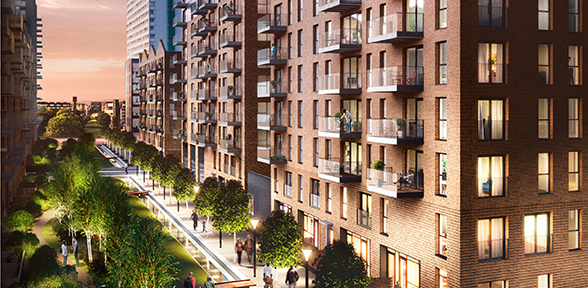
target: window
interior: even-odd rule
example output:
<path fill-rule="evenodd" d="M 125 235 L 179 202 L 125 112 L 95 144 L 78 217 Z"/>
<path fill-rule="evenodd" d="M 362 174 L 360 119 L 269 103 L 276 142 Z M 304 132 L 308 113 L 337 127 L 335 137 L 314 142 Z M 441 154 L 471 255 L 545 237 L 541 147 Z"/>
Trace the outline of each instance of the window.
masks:
<path fill-rule="evenodd" d="M 299 197 L 298 201 L 302 203 L 303 201 L 303 176 L 301 175 L 299 175 Z"/>
<path fill-rule="evenodd" d="M 303 240 L 305 244 L 312 245 L 318 248 L 319 236 L 319 222 L 318 218 L 306 213 L 302 212 L 303 214 Z"/>
<path fill-rule="evenodd" d="M 290 172 L 286 172 L 285 184 L 284 185 L 284 190 L 283 192 L 286 197 L 292 198 L 292 185 L 293 187 L 292 180 L 292 173 Z"/>
<path fill-rule="evenodd" d="M 311 179 L 312 189 L 311 188 L 310 201 L 310 206 L 314 207 L 315 208 L 320 209 L 320 185 L 320 181 L 315 179 Z"/>
<path fill-rule="evenodd" d="M 505 27 L 505 23 L 504 12 L 505 9 L 503 0 L 478 0 L 478 18 L 479 26 L 498 27 Z"/>
<path fill-rule="evenodd" d="M 387 235 L 388 214 L 387 212 L 388 210 L 389 200 L 384 198 L 381 198 L 381 233 Z"/>
<path fill-rule="evenodd" d="M 303 85 L 302 68 L 304 66 L 300 65 L 298 67 L 298 92 L 301 93 L 303 92 Z"/>
<path fill-rule="evenodd" d="M 438 288 L 447 288 L 449 287 L 447 277 L 447 272 L 444 270 L 436 268 L 436 272 L 438 277 Z"/>
<path fill-rule="evenodd" d="M 314 138 L 314 155 L 315 153 L 314 162 L 314 167 L 318 167 L 319 157 L 319 140 L 318 138 Z"/>
<path fill-rule="evenodd" d="M 579 70 L 579 46 L 573 45 L 569 45 L 568 48 L 569 77 L 569 84 L 572 85 L 580 85 Z"/>
<path fill-rule="evenodd" d="M 438 84 L 447 84 L 447 42 L 439 42 L 438 45 L 438 49 L 439 53 L 438 58 L 438 76 L 439 74 Z M 444 1 L 446 0 L 442 0 L 440 1 Z"/>
<path fill-rule="evenodd" d="M 292 51 L 293 47 L 292 42 L 292 33 L 289 33 L 288 36 L 288 59 L 292 59 Z"/>
<path fill-rule="evenodd" d="M 298 101 L 298 112 L 299 116 L 298 123 L 298 128 L 303 128 L 303 101 Z"/>
<path fill-rule="evenodd" d="M 313 54 L 317 54 L 318 52 L 318 44 L 319 42 L 318 25 L 314 25 L 313 28 Z"/>
<path fill-rule="evenodd" d="M 539 193 L 550 193 L 550 153 L 538 153 L 538 187 Z"/>
<path fill-rule="evenodd" d="M 343 187 L 341 193 L 341 218 L 346 219 L 347 219 L 347 215 L 348 197 L 348 192 L 346 187 Z"/>
<path fill-rule="evenodd" d="M 438 28 L 440 29 L 447 28 L 447 0 L 438 0 Z"/>
<path fill-rule="evenodd" d="M 313 92 L 317 92 L 319 88 L 318 89 L 319 83 L 319 70 L 318 63 L 313 63 L 313 74 L 314 74 Z"/>
<path fill-rule="evenodd" d="M 299 155 L 299 163 L 302 164 L 303 162 L 303 140 L 302 136 L 298 136 Z"/>
<path fill-rule="evenodd" d="M 540 288 L 552 288 L 552 274 L 545 274 L 543 275 L 539 275 L 538 278 L 537 287 Z"/>
<path fill-rule="evenodd" d="M 478 54 L 479 65 L 478 70 L 478 83 L 505 83 L 503 78 L 505 68 L 503 64 L 503 44 L 499 43 L 479 43 L 478 46 L 479 49 Z"/>
<path fill-rule="evenodd" d="M 360 193 L 360 200 L 358 212 L 358 224 L 361 226 L 367 227 L 371 227 L 371 200 L 371 195 L 364 193 Z"/>
<path fill-rule="evenodd" d="M 290 26 L 293 22 L 293 11 L 292 0 L 288 0 L 288 23 Z"/>
<path fill-rule="evenodd" d="M 580 133 L 579 110 L 579 99 L 577 98 L 569 98 L 568 103 L 568 109 L 569 129 L 568 133 L 569 138 L 578 138 L 580 137 Z"/>
<path fill-rule="evenodd" d="M 302 57 L 303 55 L 303 38 L 302 31 L 304 30 L 298 30 L 298 46 L 299 44 L 298 51 L 298 57 Z"/>
<path fill-rule="evenodd" d="M 289 89 L 289 93 L 292 93 L 293 91 L 293 76 L 292 67 L 288 67 L 288 75 Z M 292 115 L 291 113 L 290 111 L 290 115 Z"/>
<path fill-rule="evenodd" d="M 410 149 L 407 149 L 407 161 L 406 159 L 407 167 L 407 182 L 406 186 L 415 189 L 423 190 L 423 185 L 424 176 L 423 169 L 424 165 L 423 160 L 423 153 L 424 152 Z"/>
<path fill-rule="evenodd" d="M 478 197 L 494 197 L 505 196 L 506 186 L 507 181 L 504 172 L 504 156 L 480 156 L 478 159 Z"/>
<path fill-rule="evenodd" d="M 293 151 L 292 142 L 292 135 L 288 135 L 289 141 L 289 147 L 288 152 L 289 150 L 289 155 L 288 160 L 291 161 L 292 161 L 292 149 Z"/>
<path fill-rule="evenodd" d="M 542 85 L 548 85 L 551 83 L 550 80 L 550 49 L 549 44 L 539 44 L 539 48 L 538 52 L 539 58 L 538 57 L 539 73 L 539 84 Z"/>
<path fill-rule="evenodd" d="M 344 58 L 342 63 L 343 67 L 342 66 L 343 74 L 342 76 L 343 80 L 343 89 L 360 89 L 362 85 L 361 84 L 361 74 L 362 70 L 361 63 L 361 57 L 351 57 L 347 58 Z"/>
<path fill-rule="evenodd" d="M 313 125 L 313 129 L 318 129 L 319 115 L 319 105 L 318 100 L 314 100 L 313 103 L 313 112 L 314 116 L 313 118 L 314 122 Z"/>
<path fill-rule="evenodd" d="M 482 284 L 478 284 L 477 288 L 507 288 L 508 286 L 508 282 L 506 281 L 493 281 L 491 282 L 487 282 Z"/>
<path fill-rule="evenodd" d="M 577 151 L 572 151 L 568 152 L 568 174 L 569 172 L 568 181 L 568 191 L 572 192 L 579 191 L 580 187 L 579 162 L 579 152 Z"/>
<path fill-rule="evenodd" d="M 579 27 L 579 0 L 569 0 L 569 32 L 580 32 Z"/>
<path fill-rule="evenodd" d="M 437 214 L 438 216 L 438 249 L 437 253 L 438 255 L 446 257 L 447 255 L 447 215 Z"/>
<path fill-rule="evenodd" d="M 439 115 L 438 130 L 439 128 L 438 139 L 441 140 L 447 140 L 447 98 L 439 98 Z"/>
<path fill-rule="evenodd" d="M 479 130 L 478 132 L 479 140 L 483 141 L 486 140 L 504 140 L 504 129 L 505 125 L 504 116 L 504 100 L 479 100 L 478 103 Z"/>
<path fill-rule="evenodd" d="M 548 252 L 549 246 L 549 229 L 549 213 L 542 213 L 540 214 L 525 215 L 524 220 L 525 255 L 526 254 L 544 253 Z"/>
<path fill-rule="evenodd" d="M 550 98 L 539 98 L 538 103 L 538 135 L 539 139 L 551 139 L 550 130 L 551 123 L 550 116 Z"/>
<path fill-rule="evenodd" d="M 326 192 L 327 196 L 326 203 L 326 211 L 327 213 L 331 213 L 332 211 L 332 199 L 331 188 L 330 183 L 326 183 Z"/>
<path fill-rule="evenodd" d="M 568 213 L 568 249 L 571 250 L 580 249 L 580 210 L 569 210 Z"/>
<path fill-rule="evenodd" d="M 505 258 L 505 241 L 504 237 L 505 233 L 505 224 L 504 222 L 505 218 L 499 217 L 501 218 L 479 219 L 478 222 L 478 259 L 482 260 L 484 259 L 501 258 Z"/>
<path fill-rule="evenodd" d="M 548 0 L 538 0 L 538 29 L 541 30 L 550 30 L 550 1 Z"/>
<path fill-rule="evenodd" d="M 438 166 L 439 172 L 439 186 L 438 195 L 441 195 L 446 196 L 447 194 L 447 154 L 445 154 L 439 153 L 439 163 L 438 161 L 439 168 Z"/>
<path fill-rule="evenodd" d="M 303 20 L 303 0 L 298 0 L 298 22 L 304 21 Z"/>

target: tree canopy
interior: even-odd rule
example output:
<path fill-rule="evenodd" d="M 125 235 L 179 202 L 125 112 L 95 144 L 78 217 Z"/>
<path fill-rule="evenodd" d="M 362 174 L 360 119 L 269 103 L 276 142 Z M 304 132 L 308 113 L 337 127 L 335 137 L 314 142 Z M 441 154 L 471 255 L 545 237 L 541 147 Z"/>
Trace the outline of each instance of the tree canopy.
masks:
<path fill-rule="evenodd" d="M 219 192 L 219 186 L 217 178 L 213 177 L 206 177 L 204 182 L 200 184 L 198 192 L 195 199 L 195 207 L 201 215 L 206 216 L 214 216 L 214 203 L 217 199 Z"/>
<path fill-rule="evenodd" d="M 317 269 L 316 278 L 313 282 L 315 288 L 340 287 L 343 288 L 355 288 L 368 287 L 371 281 L 367 274 L 367 264 L 355 251 L 354 247 L 349 243 L 336 240 L 325 248 L 325 253 L 318 256 L 315 260 L 315 264 L 317 264 Z"/>
<path fill-rule="evenodd" d="M 70 111 L 64 108 L 58 111 L 55 116 L 50 119 L 46 127 L 45 136 L 50 137 L 74 137 L 78 136 L 83 127 L 78 117 L 73 115 Z"/>
<path fill-rule="evenodd" d="M 96 117 L 96 120 L 97 124 L 102 125 L 100 126 L 106 127 L 110 125 L 111 123 L 111 119 L 110 115 L 107 114 L 102 111 L 100 111 Z"/>
<path fill-rule="evenodd" d="M 216 198 L 216 201 L 213 201 L 213 225 L 218 231 L 236 232 L 248 229 L 251 225 L 249 201 L 250 195 L 244 190 L 240 181 L 234 180 L 230 180 L 224 185 L 219 187 L 219 191 Z"/>
<path fill-rule="evenodd" d="M 258 259 L 262 262 L 270 263 L 273 267 L 280 268 L 291 266 L 295 266 L 302 261 L 301 255 L 302 243 L 301 234 L 302 236 L 302 228 L 296 221 L 291 213 L 286 213 L 281 210 L 275 210 L 263 223 L 263 231 L 260 238 L 260 248 L 261 252 Z"/>

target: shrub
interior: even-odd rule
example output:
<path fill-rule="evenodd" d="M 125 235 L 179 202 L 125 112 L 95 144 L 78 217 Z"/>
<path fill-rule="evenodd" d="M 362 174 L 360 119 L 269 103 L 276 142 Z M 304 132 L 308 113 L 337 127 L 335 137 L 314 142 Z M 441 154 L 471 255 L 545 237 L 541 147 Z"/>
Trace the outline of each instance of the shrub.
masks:
<path fill-rule="evenodd" d="M 46 197 L 40 190 L 37 190 L 30 196 L 29 201 L 33 202 L 39 205 L 42 212 L 46 211 L 50 208 L 50 204 L 47 202 L 47 198 Z M 41 178 L 42 179 L 46 179 L 45 175 L 39 175 L 39 177 L 37 177 L 37 180 Z"/>
<path fill-rule="evenodd" d="M 24 210 L 19 210 L 7 217 L 5 219 L 4 227 L 9 230 L 26 232 L 30 228 L 31 228 L 34 221 L 34 218 L 32 214 Z"/>
<path fill-rule="evenodd" d="M 20 246 L 22 243 L 26 234 L 20 231 L 12 231 L 8 236 L 2 235 L 2 241 L 3 245 L 10 246 Z"/>
<path fill-rule="evenodd" d="M 24 211 L 25 210 L 35 217 L 35 218 L 41 216 L 42 212 L 41 206 L 33 201 L 27 201 L 23 207 Z"/>
<path fill-rule="evenodd" d="M 7 257 L 7 261 L 10 263 L 20 263 L 22 256 L 23 249 L 21 247 L 17 247 L 13 249 L 13 253 L 12 253 Z"/>
<path fill-rule="evenodd" d="M 77 282 L 77 273 L 74 266 L 61 267 L 61 266 L 57 260 L 57 252 L 51 247 L 47 245 L 43 245 L 31 256 L 25 268 L 24 278 L 23 280 L 27 287 L 75 287 Z"/>

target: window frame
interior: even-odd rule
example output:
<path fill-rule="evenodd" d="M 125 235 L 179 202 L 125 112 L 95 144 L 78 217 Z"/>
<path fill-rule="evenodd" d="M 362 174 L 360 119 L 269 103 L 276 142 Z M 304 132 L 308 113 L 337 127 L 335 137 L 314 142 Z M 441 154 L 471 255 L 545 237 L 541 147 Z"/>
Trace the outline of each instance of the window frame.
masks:
<path fill-rule="evenodd" d="M 479 164 L 480 158 L 489 158 L 488 163 L 490 165 L 489 170 L 492 175 L 492 167 L 493 159 L 498 157 L 502 158 L 502 175 L 499 177 L 493 176 L 489 178 L 479 178 L 479 170 L 477 175 L 478 181 L 478 198 L 487 198 L 506 197 L 508 192 L 507 170 L 505 169 L 507 168 L 506 164 L 507 158 L 505 154 L 498 154 L 494 155 L 478 155 L 478 164 L 477 169 L 480 170 Z M 502 190 L 502 194 L 500 195 L 493 196 L 491 191 L 488 192 L 489 195 L 487 196 L 480 195 L 480 191 L 484 187 L 480 188 L 480 179 L 490 179 L 493 178 L 503 178 L 502 184 L 503 188 Z"/>
<path fill-rule="evenodd" d="M 525 214 L 523 220 L 523 230 L 526 230 L 526 225 L 527 225 L 526 221 L 527 217 L 533 217 L 534 221 L 533 228 L 533 235 L 529 236 L 526 236 L 526 231 L 523 231 L 524 245 L 524 256 L 531 255 L 546 254 L 551 253 L 552 242 L 552 238 L 551 219 L 551 212 L 542 212 L 538 213 Z M 546 243 L 545 252 L 538 252 L 538 237 L 544 235 L 537 235 L 538 226 L 537 223 L 537 218 L 541 215 L 546 215 L 546 233 L 545 237 Z M 527 253 L 527 243 L 526 238 L 529 237 L 533 237 L 534 248 L 532 252 Z"/>
<path fill-rule="evenodd" d="M 447 98 L 445 97 L 440 97 L 437 102 L 438 102 L 438 128 L 437 139 L 435 140 L 439 140 L 446 141 L 447 139 Z M 443 113 L 445 118 L 441 118 Z M 444 112 L 443 110 L 444 107 Z"/>
<path fill-rule="evenodd" d="M 311 189 L 309 197 L 310 197 L 309 201 L 309 205 L 314 208 L 319 209 L 320 209 L 320 180 L 312 178 L 311 179 Z M 318 198 L 318 199 L 317 203 L 313 203 L 318 205 L 313 205 L 312 195 L 316 195 Z"/>
<path fill-rule="evenodd" d="M 545 152 L 539 152 L 538 155 L 538 184 L 539 184 L 538 188 L 539 194 L 551 194 L 552 189 L 551 188 L 551 153 Z M 541 170 L 541 166 L 542 156 L 546 156 L 547 158 L 546 168 L 547 168 L 546 172 L 542 172 Z M 541 178 L 547 178 L 547 190 L 544 191 L 540 189 L 541 182 Z M 543 176 L 548 176 L 546 177 L 541 177 Z"/>
<path fill-rule="evenodd" d="M 568 192 L 580 192 L 581 190 L 581 182 L 580 167 L 581 155 L 580 151 L 569 151 L 568 154 Z M 575 176 L 577 189 L 575 190 L 571 190 L 570 184 L 570 180 L 573 174 Z M 573 156 L 576 159 L 572 159 Z M 571 166 L 576 166 L 574 167 Z"/>
<path fill-rule="evenodd" d="M 552 74 L 551 67 L 551 44 L 547 43 L 539 43 L 538 46 L 538 73 L 539 73 L 541 73 L 543 67 L 543 69 L 547 68 L 547 72 L 546 76 L 545 81 L 544 83 L 541 82 L 541 78 L 538 74 L 538 81 L 539 85 L 551 85 L 551 78 Z M 541 56 L 539 52 L 541 46 L 546 46 L 547 48 L 547 64 L 541 64 Z"/>
<path fill-rule="evenodd" d="M 478 141 L 484 142 L 489 141 L 507 141 L 507 134 L 506 136 L 507 131 L 506 126 L 507 128 L 506 111 L 507 108 L 506 105 L 507 100 L 502 98 L 498 99 L 487 99 L 483 98 L 478 100 L 478 115 L 481 115 L 480 106 L 481 101 L 488 101 L 488 107 L 489 111 L 488 115 L 490 126 L 488 127 L 489 133 L 488 139 L 486 139 L 486 135 L 480 131 L 480 127 L 486 127 L 482 124 L 486 119 L 478 119 Z M 501 108 L 502 112 L 501 116 L 502 120 L 497 120 L 491 119 L 493 114 L 493 102 L 502 102 Z M 500 129 L 502 136 L 501 138 L 494 138 L 493 131 L 495 121 L 502 121 L 501 125 L 501 129 Z M 480 138 L 483 134 L 483 138 L 481 140 Z"/>
<path fill-rule="evenodd" d="M 581 111 L 580 98 L 568 98 L 568 138 L 571 139 L 577 139 L 581 138 L 581 128 L 580 115 Z M 577 132 L 572 135 L 572 129 L 569 128 L 572 127 L 572 123 L 577 123 L 574 126 Z M 572 105 L 572 100 L 575 104 L 573 108 L 571 105 Z M 572 112 L 571 108 L 576 110 Z M 575 117 L 574 115 L 570 114 L 575 114 Z"/>
<path fill-rule="evenodd" d="M 568 211 L 568 251 L 582 250 L 581 239 L 581 210 L 579 209 L 573 209 Z M 574 218 L 576 227 L 574 228 L 570 227 L 570 220 L 573 220 L 569 217 L 571 212 L 574 212 L 575 216 Z M 576 237 L 575 241 L 577 245 L 577 247 L 570 247 L 570 242 L 572 239 L 572 233 L 575 233 Z"/>
<path fill-rule="evenodd" d="M 506 232 L 507 232 L 507 219 L 504 215 L 500 217 L 496 217 L 482 218 L 478 219 L 477 224 L 477 232 L 478 234 L 481 221 L 488 221 L 489 233 L 488 238 L 484 240 L 489 242 L 488 249 L 488 258 L 480 258 L 480 247 L 481 243 L 479 234 L 477 236 L 478 248 L 477 246 L 478 252 L 478 261 L 486 261 L 496 259 L 508 259 L 508 240 Z M 502 255 L 498 257 L 492 257 L 493 251 L 494 251 L 492 243 L 494 241 L 492 233 L 493 229 L 493 220 L 498 220 L 499 218 L 502 222 L 502 229 L 501 233 L 502 235 L 502 239 L 495 239 L 501 241 L 502 251 Z"/>
<path fill-rule="evenodd" d="M 550 31 L 551 29 L 551 17 L 551 1 L 549 0 L 538 0 L 538 30 L 541 31 Z M 542 29 L 541 22 L 541 15 L 546 13 L 547 17 L 547 27 L 546 29 Z M 540 8 L 541 4 L 539 3 L 542 1 L 546 1 L 547 10 L 541 10 Z"/>
<path fill-rule="evenodd" d="M 315 150 L 314 153 L 315 155 L 314 160 L 313 167 L 318 167 L 319 157 L 319 138 L 313 138 L 314 150 Z"/>
<path fill-rule="evenodd" d="M 502 15 L 503 16 L 499 18 L 498 24 L 497 24 L 493 21 L 493 10 L 494 12 L 492 5 L 494 1 L 490 0 L 487 0 L 489 4 L 485 5 L 478 5 L 478 15 L 481 15 L 480 9 L 483 9 L 483 7 L 488 7 L 487 14 L 489 14 L 487 25 L 483 25 L 487 23 L 481 23 L 482 20 L 478 16 L 478 26 L 482 27 L 486 27 L 505 28 L 506 26 L 506 10 L 505 1 L 503 0 L 501 1 L 502 6 L 496 8 L 500 9 Z"/>
<path fill-rule="evenodd" d="M 437 42 L 438 51 L 437 60 L 437 65 L 438 63 L 437 70 L 438 75 L 437 84 L 440 85 L 447 85 L 447 41 L 440 41 L 442 42 Z M 445 78 L 442 77 L 442 75 L 445 75 Z M 441 72 L 445 72 L 444 74 Z"/>
<path fill-rule="evenodd" d="M 388 236 L 388 231 L 387 227 L 388 223 L 388 210 L 389 200 L 385 198 L 381 198 L 381 230 L 380 234 L 387 236 Z"/>
<path fill-rule="evenodd" d="M 437 213 L 438 222 L 437 231 L 438 231 L 437 236 L 438 238 L 437 253 L 436 255 L 445 259 L 447 259 L 447 252 L 448 240 L 447 233 L 448 227 L 447 216 L 443 214 Z"/>
<path fill-rule="evenodd" d="M 301 29 L 297 31 L 298 37 L 298 57 L 303 57 L 303 29 Z M 303 0 L 299 0 L 301 1 Z"/>
<path fill-rule="evenodd" d="M 341 196 L 341 202 L 340 200 L 341 206 L 341 213 L 340 218 L 346 220 L 347 220 L 348 216 L 348 199 L 349 193 L 347 187 L 341 187 L 340 198 Z"/>
<path fill-rule="evenodd" d="M 435 195 L 445 197 L 447 197 L 447 154 L 445 153 L 437 153 L 438 157 L 439 183 L 438 188 Z M 445 179 L 443 179 L 444 175 L 443 174 L 444 170 L 445 170 L 445 175 Z M 445 163 L 445 169 L 444 168 L 443 170 L 443 167 Z M 444 160 L 446 162 L 444 163 L 443 162 Z M 442 186 L 445 185 L 445 187 Z"/>
<path fill-rule="evenodd" d="M 438 12 L 437 23 L 437 29 L 443 29 L 447 28 L 447 0 L 438 0 L 437 3 L 438 3 L 437 7 L 438 9 L 437 14 Z M 445 5 L 443 7 L 443 1 Z M 444 22 L 444 26 L 442 25 Z"/>
<path fill-rule="evenodd" d="M 538 101 L 538 139 L 551 139 L 551 98 L 539 98 Z M 546 110 L 547 118 L 541 118 L 542 111 L 541 113 L 540 109 L 541 105 L 540 104 L 541 101 L 546 101 Z M 547 137 L 541 137 L 541 127 L 543 122 L 546 127 L 546 131 Z"/>
<path fill-rule="evenodd" d="M 298 65 L 298 93 L 303 93 L 303 79 L 302 75 L 303 65 Z"/>
<path fill-rule="evenodd" d="M 501 51 L 502 57 L 501 61 L 502 65 L 501 70 L 502 81 L 498 82 L 494 82 L 491 73 L 491 69 L 487 69 L 488 82 L 480 82 L 480 75 L 478 75 L 478 84 L 507 84 L 506 78 L 507 64 L 505 61 L 507 59 L 506 43 L 505 41 L 482 40 L 478 42 L 478 58 L 479 54 L 480 44 L 488 44 L 489 55 L 493 54 L 492 52 L 497 52 L 498 55 L 498 51 L 492 51 L 492 44 L 501 45 Z M 490 58 L 484 63 L 480 63 L 477 65 L 488 65 L 488 68 L 492 67 L 491 57 L 487 57 Z M 498 68 L 497 66 L 496 74 L 498 75 Z M 495 61 L 498 62 L 498 57 Z M 500 65 L 497 62 L 496 65 Z M 478 69 L 478 73 L 481 71 Z"/>
<path fill-rule="evenodd" d="M 298 136 L 299 156 L 298 154 L 299 161 L 298 162 L 299 164 L 303 164 L 303 136 Z"/>
<path fill-rule="evenodd" d="M 568 5 L 569 8 L 569 5 L 571 1 L 575 1 L 576 5 L 575 5 L 577 12 L 570 12 L 568 8 L 568 11 L 569 17 L 568 31 L 571 32 L 581 32 L 580 29 L 580 25 L 581 21 L 580 16 L 580 8 L 579 10 L 580 1 L 578 0 L 569 0 Z M 573 26 L 575 28 L 572 28 L 572 24 Z"/>

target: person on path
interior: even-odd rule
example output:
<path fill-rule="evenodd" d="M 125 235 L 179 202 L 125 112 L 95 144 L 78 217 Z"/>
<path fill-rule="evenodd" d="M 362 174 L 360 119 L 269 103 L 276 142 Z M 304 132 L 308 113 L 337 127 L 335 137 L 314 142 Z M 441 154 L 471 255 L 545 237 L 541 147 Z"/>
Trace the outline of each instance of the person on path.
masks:
<path fill-rule="evenodd" d="M 266 265 L 263 269 L 263 278 L 266 279 L 268 277 L 272 279 L 273 280 L 273 278 L 274 268 L 268 263 L 266 263 Z M 272 282 L 272 288 L 273 286 L 273 281 Z"/>
<path fill-rule="evenodd" d="M 215 286 L 214 282 L 212 282 L 212 278 L 210 276 L 206 278 L 208 279 L 207 280 L 204 284 L 204 288 L 214 288 Z"/>
<path fill-rule="evenodd" d="M 67 263 L 68 251 L 68 247 L 66 243 L 66 240 L 63 240 L 63 243 L 60 248 L 59 251 L 63 256 L 63 266 L 66 267 Z"/>
<path fill-rule="evenodd" d="M 243 243 L 242 243 L 240 238 L 237 238 L 237 241 L 235 245 L 235 248 L 237 255 L 238 264 L 241 265 L 241 262 L 242 252 L 244 248 L 244 247 Z"/>
<path fill-rule="evenodd" d="M 194 211 L 191 216 L 191 218 L 193 221 L 193 227 L 196 232 L 198 225 L 198 215 L 196 211 L 194 209 Z"/>
<path fill-rule="evenodd" d="M 206 221 L 203 221 L 202 224 L 203 228 L 202 233 L 206 233 L 205 232 L 207 233 L 206 226 Z"/>
<path fill-rule="evenodd" d="M 245 242 L 245 248 L 247 255 L 248 262 L 251 264 L 252 262 L 253 250 L 254 244 L 252 240 L 250 235 L 247 235 L 247 239 Z"/>
<path fill-rule="evenodd" d="M 288 288 L 296 288 L 297 282 L 299 278 L 299 274 L 297 272 L 293 267 L 294 266 L 290 266 L 286 276 L 286 283 L 288 286 Z"/>
<path fill-rule="evenodd" d="M 128 166 L 129 165 L 125 166 L 125 173 L 128 174 Z"/>
<path fill-rule="evenodd" d="M 395 286 L 393 287 L 396 288 L 402 288 L 402 287 L 398 281 L 397 281 Z"/>
<path fill-rule="evenodd" d="M 196 288 L 196 281 L 194 277 L 193 276 L 193 272 L 189 272 L 189 274 L 186 278 L 184 282 L 184 288 Z"/>
<path fill-rule="evenodd" d="M 80 267 L 79 266 L 78 249 L 79 243 L 76 238 L 73 238 L 72 248 L 74 257 L 76 262 L 76 267 Z"/>

